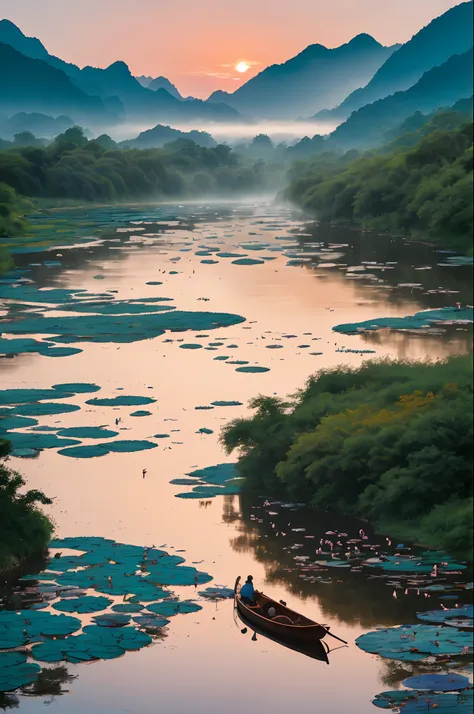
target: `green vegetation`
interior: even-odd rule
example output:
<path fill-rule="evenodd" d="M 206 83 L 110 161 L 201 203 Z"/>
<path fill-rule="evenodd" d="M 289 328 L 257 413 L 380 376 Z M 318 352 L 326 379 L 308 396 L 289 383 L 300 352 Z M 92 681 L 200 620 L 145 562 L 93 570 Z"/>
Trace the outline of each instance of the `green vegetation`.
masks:
<path fill-rule="evenodd" d="M 324 508 L 364 517 L 399 536 L 410 535 L 426 544 L 470 554 L 472 533 L 472 365 L 470 357 L 458 357 L 431 364 L 385 361 L 369 362 L 354 372 L 342 367 L 321 371 L 309 380 L 305 389 L 287 401 L 272 397 L 259 396 L 251 402 L 256 413 L 249 419 L 236 419 L 224 427 L 221 439 L 227 451 L 242 450 L 237 469 L 250 485 L 269 493 L 280 494 Z"/>
<path fill-rule="evenodd" d="M 53 526 L 49 519 L 39 510 L 38 504 L 48 505 L 52 502 L 41 491 L 35 490 L 19 493 L 26 484 L 21 475 L 7 467 L 7 459 L 10 447 L 9 442 L 0 439 L 0 571 L 14 567 L 30 556 L 41 553 L 47 546 L 53 530 Z"/>
<path fill-rule="evenodd" d="M 5 183 L 0 183 L 0 237 L 19 234 L 26 228 L 26 222 L 22 216 L 26 207 L 26 202 L 21 200 L 13 188 Z"/>
<path fill-rule="evenodd" d="M 170 197 L 196 196 L 208 194 L 229 196 L 241 192 L 257 191 L 263 184 L 263 168 L 261 162 L 243 166 L 229 147 L 224 145 L 208 148 L 201 147 L 188 140 L 180 139 L 160 149 L 117 149 L 106 135 L 89 141 L 79 127 L 73 127 L 57 137 L 49 146 L 21 147 L 0 151 L 0 172 L 4 182 L 24 196 L 39 198 L 58 198 L 105 202 L 109 201 L 159 199 Z"/>
<path fill-rule="evenodd" d="M 469 122 L 454 130 L 431 130 L 433 125 L 421 127 L 418 131 L 421 139 L 413 148 L 393 148 L 388 152 L 368 153 L 348 163 L 346 156 L 327 162 L 327 153 L 296 165 L 290 173 L 290 184 L 285 193 L 286 198 L 318 216 L 322 221 L 345 221 L 380 230 L 430 238 L 434 243 L 472 253 L 473 213 L 473 123 Z M 440 117 L 431 121 L 440 123 Z M 403 143 L 400 138 L 394 142 Z"/>

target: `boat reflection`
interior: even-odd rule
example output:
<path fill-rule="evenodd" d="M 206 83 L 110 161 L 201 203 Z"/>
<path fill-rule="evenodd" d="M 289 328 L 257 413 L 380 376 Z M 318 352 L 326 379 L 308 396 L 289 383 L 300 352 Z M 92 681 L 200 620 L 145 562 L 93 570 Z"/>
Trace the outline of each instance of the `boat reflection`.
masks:
<path fill-rule="evenodd" d="M 251 631 L 253 641 L 257 641 L 257 634 L 285 647 L 322 662 L 329 664 L 329 659 L 328 655 L 332 651 L 325 642 L 321 640 L 317 640 L 310 643 L 306 643 L 289 638 L 284 638 L 278 637 L 263 630 L 254 624 L 249 622 L 243 615 L 234 608 L 234 617 L 238 626 L 240 626 L 237 619 L 245 626 L 241 630 L 242 634 L 246 634 Z M 338 647 L 333 649 L 340 649 Z"/>

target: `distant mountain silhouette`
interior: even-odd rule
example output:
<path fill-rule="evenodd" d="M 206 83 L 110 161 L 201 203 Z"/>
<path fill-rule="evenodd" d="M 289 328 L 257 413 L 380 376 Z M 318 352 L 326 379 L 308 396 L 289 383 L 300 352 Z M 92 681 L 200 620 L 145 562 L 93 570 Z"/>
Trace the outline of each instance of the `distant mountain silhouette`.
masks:
<path fill-rule="evenodd" d="M 218 120 L 239 121 L 239 113 L 234 109 L 223 104 L 217 104 L 211 105 L 199 100 L 181 100 L 172 95 L 164 87 L 153 90 L 143 86 L 131 73 L 125 62 L 117 61 L 105 69 L 101 69 L 88 66 L 82 70 L 79 81 L 82 88 L 90 94 L 100 96 L 104 99 L 108 97 L 118 97 L 124 108 L 128 118 L 157 119 L 164 121 Z"/>
<path fill-rule="evenodd" d="M 244 114 L 256 117 L 293 119 L 308 116 L 325 107 L 337 105 L 349 92 L 366 84 L 377 70 L 398 47 L 384 47 L 366 33 L 355 37 L 348 43 L 334 49 L 329 49 L 319 44 L 311 45 L 295 57 L 280 65 L 271 65 L 231 94 L 220 91 L 212 93 L 208 101 L 225 102 Z"/>
<path fill-rule="evenodd" d="M 334 144 L 342 148 L 359 148 L 370 147 L 383 143 L 387 132 L 417 111 L 427 114 L 438 108 L 452 105 L 459 111 L 459 100 L 463 100 L 461 107 L 472 96 L 473 78 L 473 48 L 467 52 L 453 56 L 440 66 L 427 71 L 416 84 L 406 91 L 399 92 L 363 107 L 354 113 L 329 136 L 328 145 Z"/>
<path fill-rule="evenodd" d="M 141 85 L 153 91 L 163 88 L 172 96 L 178 99 L 183 99 L 176 86 L 171 83 L 166 77 L 160 76 L 156 78 L 144 76 L 134 77 Z"/>
<path fill-rule="evenodd" d="M 68 76 L 44 61 L 27 57 L 8 44 L 0 43 L 0 110 L 11 115 L 22 111 L 55 114 L 69 114 L 76 122 L 83 121 L 89 124 L 112 122 L 116 119 L 106 108 L 102 100 L 98 97 L 89 96 L 74 84 Z"/>
<path fill-rule="evenodd" d="M 125 62 L 118 61 L 103 69 L 88 66 L 82 69 L 73 64 L 68 63 L 50 54 L 38 39 L 26 37 L 17 26 L 7 20 L 1 20 L 0 25 L 0 40 L 31 59 L 38 59 L 65 73 L 78 88 L 92 97 L 101 97 L 100 105 L 106 107 L 108 112 L 121 116 L 125 112 L 128 118 L 137 118 L 155 121 L 228 121 L 237 122 L 241 119 L 236 109 L 220 104 L 212 104 L 193 99 L 183 101 L 162 87 L 148 88 L 143 86 L 131 73 Z M 26 95 L 21 108 L 27 111 L 36 111 L 38 107 L 29 105 Z M 166 78 L 157 78 L 163 82 L 167 82 Z"/>
<path fill-rule="evenodd" d="M 26 35 L 13 23 L 5 18 L 0 21 L 0 42 L 7 44 L 28 57 L 35 59 L 40 59 L 46 62 L 52 66 L 65 72 L 70 76 L 79 76 L 81 69 L 75 65 L 68 63 L 50 54 L 38 38 L 24 36 Z"/>
<path fill-rule="evenodd" d="M 454 104 L 451 108 L 452 112 L 453 111 L 461 112 L 472 116 L 474 112 L 474 96 L 468 97 L 470 98 L 461 99 Z"/>
<path fill-rule="evenodd" d="M 9 118 L 5 116 L 0 118 L 0 136 L 4 139 L 11 139 L 16 134 L 24 132 L 30 132 L 38 137 L 52 138 L 63 132 L 74 125 L 74 121 L 69 117 L 65 115 L 58 116 L 57 118 L 41 113 L 34 112 L 30 113 L 20 112 Z"/>
<path fill-rule="evenodd" d="M 388 58 L 365 87 L 357 89 L 332 111 L 325 111 L 313 117 L 317 119 L 345 119 L 353 112 L 365 105 L 388 96 L 398 91 L 404 91 L 416 83 L 426 71 L 442 64 L 455 54 L 461 54 L 473 47 L 473 1 L 461 3 L 435 19 L 415 35 Z"/>
<path fill-rule="evenodd" d="M 189 132 L 185 132 L 162 125 L 158 125 L 153 128 L 142 132 L 134 139 L 122 142 L 121 145 L 126 147 L 144 149 L 161 147 L 170 142 L 180 139 L 186 139 L 206 148 L 212 148 L 218 144 L 209 133 L 195 130 Z"/>

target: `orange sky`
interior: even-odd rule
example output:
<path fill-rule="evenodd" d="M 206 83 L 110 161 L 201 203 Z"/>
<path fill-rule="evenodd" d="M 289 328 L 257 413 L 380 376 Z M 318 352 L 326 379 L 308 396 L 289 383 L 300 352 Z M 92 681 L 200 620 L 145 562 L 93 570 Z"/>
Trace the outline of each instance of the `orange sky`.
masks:
<path fill-rule="evenodd" d="M 177 85 L 182 94 L 205 97 L 218 88 L 233 92 L 240 83 L 270 64 L 283 62 L 309 45 L 318 42 L 329 47 L 341 45 L 360 32 L 368 32 L 382 43 L 387 45 L 405 41 L 434 17 L 459 4 L 459 0 L 300 0 L 293 2 L 287 0 L 139 0 L 26 0 L 2 0 L 0 8 L 3 15 L 20 26 L 25 34 L 39 37 L 51 53 L 82 66 L 89 64 L 103 67 L 118 59 L 125 60 L 134 74 L 164 75 Z M 243 76 L 233 69 L 239 59 L 256 63 Z"/>

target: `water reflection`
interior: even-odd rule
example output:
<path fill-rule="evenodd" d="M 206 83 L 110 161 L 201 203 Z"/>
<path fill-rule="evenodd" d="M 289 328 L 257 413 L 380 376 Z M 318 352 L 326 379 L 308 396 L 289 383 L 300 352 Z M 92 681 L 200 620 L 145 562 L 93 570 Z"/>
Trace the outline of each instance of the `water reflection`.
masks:
<path fill-rule="evenodd" d="M 0 710 L 16 709 L 20 707 L 21 698 L 26 697 L 42 697 L 41 705 L 49 705 L 54 703 L 57 697 L 69 693 L 70 690 L 65 687 L 76 679 L 78 675 L 72 675 L 65 666 L 54 666 L 56 667 L 44 668 L 38 673 L 36 681 L 30 685 L 21 688 L 14 694 L 4 694 L 0 693 Z"/>
<path fill-rule="evenodd" d="M 427 358 L 470 349 L 468 333 L 450 329 L 439 335 L 379 332 L 361 336 L 335 335 L 333 325 L 385 315 L 401 315 L 466 300 L 470 269 L 437 266 L 442 260 L 431 248 L 383 238 L 344 229 L 307 226 L 287 211 L 267 206 L 171 206 L 79 210 L 46 215 L 43 232 L 56 238 L 64 227 L 72 234 L 92 237 L 88 244 L 14 257 L 37 287 L 57 287 L 118 294 L 121 300 L 161 294 L 173 297 L 179 310 L 224 310 L 247 317 L 242 326 L 218 333 L 239 346 L 236 357 L 272 367 L 266 375 L 244 375 L 212 358 L 219 352 L 180 350 L 176 343 L 160 338 L 125 345 L 82 343 L 83 353 L 70 358 L 53 360 L 32 353 L 0 361 L 9 387 L 48 387 L 59 382 L 96 382 L 108 397 L 121 387 L 129 394 L 143 395 L 152 384 L 160 410 L 141 421 L 121 412 L 128 434 L 140 440 L 169 430 L 167 420 L 172 417 L 182 434 L 172 449 L 161 446 L 148 454 L 111 454 L 84 463 L 45 449 L 38 458 L 15 463 L 32 486 L 56 497 L 50 510 L 59 536 L 98 535 L 138 543 L 172 544 L 213 575 L 217 584 L 230 585 L 238 573 L 251 572 L 277 599 L 291 593 L 301 600 L 299 609 L 351 642 L 367 627 L 413 621 L 416 609 L 430 609 L 431 600 L 421 602 L 411 593 L 395 599 L 385 580 L 342 570 L 330 572 L 324 582 L 305 579 L 293 556 L 306 554 L 313 558 L 319 534 L 334 528 L 357 534 L 359 522 L 327 514 L 287 510 L 278 529 L 254 507 L 258 502 L 248 495 L 191 501 L 173 498 L 178 490 L 168 482 L 193 470 L 225 460 L 217 438 L 225 419 L 248 416 L 247 401 L 258 393 L 293 394 L 316 369 L 342 364 L 357 366 L 363 357 L 339 352 L 337 347 L 375 347 L 378 356 L 393 355 Z M 215 610 L 206 605 L 200 614 L 174 618 L 167 640 L 137 653 L 89 667 L 78 666 L 79 678 L 71 687 L 75 694 L 50 708 L 72 714 L 94 711 L 111 714 L 124 710 L 155 714 L 157 700 L 166 713 L 238 711 L 255 707 L 281 714 L 296 706 L 301 714 L 312 714 L 316 696 L 323 714 L 366 714 L 383 675 L 397 680 L 399 667 L 369 656 L 353 645 L 334 653 L 329 668 L 260 637 L 252 643 L 253 629 L 244 638 L 230 620 L 230 602 Z M 263 265 L 239 268 L 226 260 L 203 266 L 195 248 L 213 238 L 221 250 L 234 252 L 240 242 L 260 241 L 281 248 L 305 232 L 326 251 L 309 265 L 288 268 L 286 250 L 269 252 Z M 114 412 L 89 410 L 82 402 L 80 410 L 58 420 L 55 415 L 41 420 L 42 425 L 66 427 L 113 423 Z M 217 399 L 238 399 L 244 406 L 201 413 L 194 408 Z M 361 277 L 347 279 L 347 267 L 398 260 L 394 268 L 366 266 Z M 38 699 L 22 697 L 21 709 L 27 714 L 38 712 Z M 236 671 L 242 672 L 247 686 L 231 699 Z M 297 347 L 311 329 L 316 355 Z M 307 528 L 304 534 L 287 529 L 288 517 Z M 266 350 L 268 340 L 280 340 L 286 349 Z M 204 426 L 213 428 L 215 434 L 204 437 L 196 432 Z M 277 687 L 268 685 L 285 676 L 290 668 L 292 676 Z M 399 287 L 398 283 L 421 283 L 423 288 Z M 298 334 L 299 340 L 282 340 L 282 335 Z M 134 229 L 141 220 L 147 221 L 142 231 Z M 141 479 L 143 466 L 149 468 L 146 480 Z M 377 542 L 365 523 L 370 542 Z M 335 268 L 317 267 L 330 261 Z M 149 281 L 163 281 L 157 289 Z"/>
<path fill-rule="evenodd" d="M 321 538 L 325 538 L 327 532 L 337 531 L 347 533 L 350 538 L 358 537 L 359 528 L 363 528 L 368 538 L 368 543 L 381 546 L 374 551 L 384 550 L 386 543 L 384 536 L 377 535 L 367 522 L 345 516 L 303 508 L 265 508 L 256 504 L 255 495 L 244 491 L 241 497 L 241 521 L 236 525 L 239 533 L 230 543 L 237 552 L 252 552 L 257 561 L 265 566 L 266 582 L 270 585 L 284 585 L 290 592 L 301 600 L 316 599 L 322 611 L 328 619 L 336 619 L 344 623 L 369 628 L 398 625 L 405 622 L 416 622 L 416 611 L 429 608 L 429 603 L 424 594 L 418 594 L 416 588 L 400 589 L 397 582 L 398 576 L 386 577 L 376 571 L 372 574 L 356 569 L 321 569 L 320 580 L 313 577 L 319 572 L 313 568 L 305 570 L 305 562 L 317 560 L 316 550 Z M 227 503 L 224 510 L 230 511 Z"/>
<path fill-rule="evenodd" d="M 329 664 L 329 659 L 328 655 L 331 650 L 327 644 L 323 641 L 318 640 L 311 643 L 297 642 L 288 638 L 281 638 L 264 631 L 253 623 L 251 623 L 235 608 L 236 615 L 244 626 L 241 630 L 242 635 L 249 635 L 250 640 L 254 642 L 257 641 L 257 634 L 262 637 L 272 641 L 282 646 L 316 660 Z"/>

